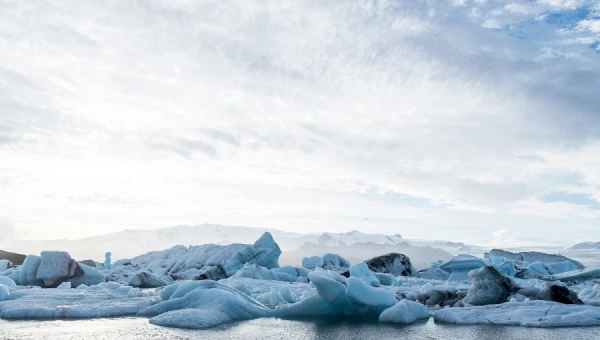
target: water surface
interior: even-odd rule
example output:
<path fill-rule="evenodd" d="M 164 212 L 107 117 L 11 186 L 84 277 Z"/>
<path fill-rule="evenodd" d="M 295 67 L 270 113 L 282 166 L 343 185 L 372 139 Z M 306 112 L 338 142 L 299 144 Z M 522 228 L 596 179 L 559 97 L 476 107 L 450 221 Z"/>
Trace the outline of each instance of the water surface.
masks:
<path fill-rule="evenodd" d="M 0 339 L 45 339 L 75 340 L 88 339 L 98 340 L 169 339 L 225 339 L 229 340 L 280 339 L 290 340 L 303 339 L 355 339 L 368 340 L 401 339 L 461 340 L 501 339 L 505 340 L 514 339 L 530 340 L 534 339 L 557 340 L 580 339 L 600 339 L 600 327 L 562 328 L 534 328 L 499 326 L 460 326 L 435 323 L 432 318 L 426 322 L 405 326 L 367 322 L 358 319 L 348 320 L 331 319 L 303 320 L 259 319 L 228 324 L 205 330 L 189 330 L 161 327 L 149 324 L 146 318 L 123 318 L 80 320 L 18 321 L 0 320 Z"/>

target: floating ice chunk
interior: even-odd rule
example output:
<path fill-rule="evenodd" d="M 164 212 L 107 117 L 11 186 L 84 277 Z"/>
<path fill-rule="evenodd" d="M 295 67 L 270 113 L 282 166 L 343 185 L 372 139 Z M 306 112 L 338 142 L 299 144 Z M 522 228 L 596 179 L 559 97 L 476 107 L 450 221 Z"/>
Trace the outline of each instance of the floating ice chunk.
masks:
<path fill-rule="evenodd" d="M 13 265 L 12 262 L 6 259 L 1 259 L 0 262 L 0 272 L 3 272 L 14 266 Z"/>
<path fill-rule="evenodd" d="M 302 278 L 301 272 L 296 270 L 292 267 L 268 269 L 255 264 L 247 263 L 233 275 L 232 278 L 247 278 L 267 280 L 274 280 L 288 282 L 296 282 L 300 276 Z M 308 275 L 308 272 L 305 273 Z M 301 268 L 305 270 L 307 269 Z"/>
<path fill-rule="evenodd" d="M 9 297 L 10 293 L 10 291 L 9 287 L 3 284 L 0 284 L 0 302 L 5 300 Z"/>
<path fill-rule="evenodd" d="M 37 271 L 41 263 L 41 257 L 36 255 L 28 255 L 25 259 L 21 267 L 19 274 L 18 283 L 21 285 L 32 285 L 39 286 L 43 285 L 43 281 L 36 278 Z"/>
<path fill-rule="evenodd" d="M 388 286 L 392 286 L 394 285 L 396 281 L 396 277 L 392 274 L 384 273 L 374 273 L 374 275 L 380 283 L 381 285 Z"/>
<path fill-rule="evenodd" d="M 61 284 L 57 286 L 57 289 L 71 289 L 71 283 L 69 282 L 65 282 L 61 283 Z"/>
<path fill-rule="evenodd" d="M 387 254 L 381 255 L 370 259 L 364 262 L 367 264 L 369 269 L 373 272 L 384 273 L 388 273 L 397 276 L 417 276 L 417 272 L 413 266 L 411 262 L 409 257 L 403 254 L 397 253 L 389 253 Z"/>
<path fill-rule="evenodd" d="M 142 292 L 140 288 L 134 287 L 127 292 L 127 296 L 131 298 L 139 297 L 142 296 Z"/>
<path fill-rule="evenodd" d="M 324 262 L 322 257 L 318 256 L 314 256 L 310 257 L 304 257 L 302 260 L 302 267 L 306 268 L 307 269 L 313 269 L 317 267 L 321 267 L 321 269 L 324 265 Z"/>
<path fill-rule="evenodd" d="M 41 262 L 36 274 L 36 278 L 43 281 L 46 287 L 55 287 L 62 282 L 70 278 L 82 275 L 83 272 L 78 263 L 72 259 L 69 253 L 61 251 L 41 251 Z"/>
<path fill-rule="evenodd" d="M 367 264 L 363 262 L 356 264 L 349 267 L 350 276 L 358 278 L 363 281 L 375 287 L 379 287 L 381 285 L 380 283 L 373 273 L 369 268 Z"/>
<path fill-rule="evenodd" d="M 498 271 L 501 274 L 508 277 L 514 277 L 517 273 L 517 271 L 513 262 L 511 261 L 506 260 L 498 264 L 494 264 L 494 266 Z"/>
<path fill-rule="evenodd" d="M 265 305 L 270 307 L 274 307 L 283 304 L 296 302 L 297 298 L 293 294 L 287 287 L 283 286 L 279 290 L 272 288 L 270 292 L 259 295 L 256 299 Z"/>
<path fill-rule="evenodd" d="M 558 263 L 568 261 L 570 262 L 579 269 L 583 269 L 585 267 L 579 262 L 564 256 L 531 251 L 529 252 L 524 252 L 514 253 L 507 251 L 497 249 L 493 249 L 485 255 L 486 258 L 501 257 L 517 261 L 528 262 L 530 263 L 535 262 L 541 262 L 547 265 L 554 263 Z"/>
<path fill-rule="evenodd" d="M 600 278 L 600 265 L 594 265 L 596 266 L 591 266 L 583 269 L 566 272 L 559 274 L 555 275 L 543 276 L 539 278 L 542 279 L 552 281 L 559 280 L 565 282 L 586 280 L 594 278 Z"/>
<path fill-rule="evenodd" d="M 387 289 L 374 287 L 367 284 L 361 280 L 355 277 L 349 277 L 347 284 L 347 295 L 351 302 L 356 304 L 379 308 L 383 310 L 397 303 L 395 293 Z"/>
<path fill-rule="evenodd" d="M 451 274 L 446 271 L 439 268 L 429 268 L 427 269 L 421 270 L 417 272 L 418 277 L 425 279 L 434 280 L 447 281 L 450 275 Z"/>
<path fill-rule="evenodd" d="M 455 308 L 450 308 L 439 310 L 433 314 L 435 321 L 442 322 L 465 325 L 485 324 L 542 327 L 598 326 L 600 326 L 600 308 L 591 306 L 581 305 L 566 305 L 554 302 L 542 301 L 527 301 L 522 303 L 508 303 L 493 305 L 473 307 Z"/>
<path fill-rule="evenodd" d="M 449 281 L 469 281 L 470 279 L 468 273 L 472 270 L 480 268 L 486 266 L 487 264 L 484 260 L 470 255 L 462 254 L 461 255 L 455 256 L 449 261 L 443 264 L 440 268 L 446 271 L 450 272 Z"/>
<path fill-rule="evenodd" d="M 85 285 L 89 286 L 96 285 L 102 282 L 106 282 L 106 278 L 104 274 L 94 267 L 88 266 L 80 263 L 79 266 L 83 273 L 82 275 L 68 279 L 72 286 L 76 288 L 80 285 Z"/>
<path fill-rule="evenodd" d="M 344 268 L 349 268 L 350 266 L 350 262 L 346 260 L 339 255 L 338 254 L 326 253 L 323 257 L 323 261 L 324 263 L 323 268 L 333 270 Z"/>
<path fill-rule="evenodd" d="M 76 289 L 83 290 L 88 289 L 89 287 L 88 285 L 82 284 L 80 286 L 79 284 L 76 288 Z"/>
<path fill-rule="evenodd" d="M 180 298 L 172 298 L 142 310 L 138 314 L 142 316 L 155 316 L 150 319 L 151 323 L 164 326 L 188 328 L 205 328 L 232 321 L 249 319 L 266 316 L 269 310 L 262 304 L 236 289 L 214 281 L 207 280 L 200 281 L 201 285 Z"/>
<path fill-rule="evenodd" d="M 16 283 L 10 278 L 5 276 L 0 276 L 0 284 L 9 287 L 16 287 Z"/>
<path fill-rule="evenodd" d="M 431 289 L 427 284 L 422 287 L 424 292 L 425 293 L 417 294 L 416 299 L 423 304 L 430 306 L 452 306 L 462 299 L 467 294 L 464 292 L 459 292 L 455 286 L 449 285 L 441 285 L 435 286 Z"/>
<path fill-rule="evenodd" d="M 319 269 L 309 273 L 309 277 L 310 281 L 314 284 L 317 290 L 318 295 L 324 299 L 334 304 L 342 306 L 346 306 L 350 304 L 346 291 L 346 287 L 343 283 L 339 282 L 333 278 L 322 269 L 318 268 Z"/>
<path fill-rule="evenodd" d="M 566 287 L 558 285 L 550 285 L 542 290 L 538 295 L 538 299 L 549 301 L 553 301 L 565 304 L 583 304 L 583 302 L 578 298 L 577 294 Z"/>
<path fill-rule="evenodd" d="M 252 245 L 247 246 L 238 252 L 223 264 L 224 269 L 227 277 L 231 277 L 235 272 L 243 267 L 245 263 L 255 264 L 268 269 L 278 268 L 279 266 L 278 259 L 281 254 L 281 250 L 269 232 L 266 232 Z"/>
<path fill-rule="evenodd" d="M 586 304 L 592 305 L 595 306 L 600 307 L 600 284 L 596 284 L 593 286 L 584 288 L 579 292 L 578 297 Z"/>
<path fill-rule="evenodd" d="M 111 252 L 106 252 L 105 254 L 105 258 L 104 265 L 105 269 L 112 269 Z"/>
<path fill-rule="evenodd" d="M 432 290 L 434 290 L 434 288 L 433 284 L 429 283 L 426 283 L 421 287 L 420 292 L 424 294 Z"/>
<path fill-rule="evenodd" d="M 478 306 L 484 305 L 501 303 L 506 302 L 507 297 L 518 290 L 519 288 L 512 279 L 502 275 L 492 266 L 487 266 L 482 268 L 471 271 L 469 275 L 472 279 L 472 283 L 463 302 L 467 304 Z"/>
<path fill-rule="evenodd" d="M 129 277 L 128 285 L 141 288 L 155 288 L 164 286 L 167 284 L 163 278 L 155 275 L 148 270 L 143 270 L 133 275 L 130 279 Z"/>
<path fill-rule="evenodd" d="M 379 321 L 389 323 L 409 324 L 414 322 L 420 319 L 425 319 L 429 318 L 429 313 L 428 309 L 424 306 L 422 304 L 404 299 L 399 302 L 393 306 L 383 311 L 379 317 Z"/>
<path fill-rule="evenodd" d="M 132 315 L 144 308 L 157 302 L 157 298 L 151 295 L 135 298 L 129 298 L 113 290 L 105 289 L 50 289 L 21 289 L 11 292 L 11 299 L 0 303 L 0 317 L 4 319 L 50 319 L 81 318 L 114 317 Z"/>

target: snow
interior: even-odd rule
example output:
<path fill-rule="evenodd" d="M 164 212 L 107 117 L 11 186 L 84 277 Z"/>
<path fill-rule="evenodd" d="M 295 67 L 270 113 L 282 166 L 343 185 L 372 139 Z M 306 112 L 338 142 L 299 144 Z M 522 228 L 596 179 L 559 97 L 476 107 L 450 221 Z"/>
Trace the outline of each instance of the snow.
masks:
<path fill-rule="evenodd" d="M 349 270 L 350 276 L 358 278 L 363 281 L 375 287 L 379 287 L 381 284 L 377 278 L 369 268 L 367 264 L 363 262 L 350 266 Z"/>
<path fill-rule="evenodd" d="M 469 281 L 470 279 L 468 273 L 472 270 L 480 268 L 485 266 L 488 264 L 483 260 L 472 255 L 460 254 L 462 255 L 455 256 L 449 261 L 440 266 L 441 269 L 450 272 L 449 281 Z"/>
<path fill-rule="evenodd" d="M 383 311 L 379 317 L 380 322 L 388 323 L 409 324 L 413 323 L 420 319 L 426 319 L 430 317 L 428 309 L 424 306 L 422 304 L 404 299 L 399 302 L 393 306 Z"/>
<path fill-rule="evenodd" d="M 152 294 L 146 294 L 132 298 L 106 286 L 99 285 L 84 289 L 57 289 L 53 288 L 41 289 L 18 289 L 11 292 L 10 299 L 0 303 L 0 317 L 4 319 L 48 319 L 81 318 L 114 317 L 120 316 L 133 315 L 142 309 L 157 302 L 157 297 Z"/>
<path fill-rule="evenodd" d="M 554 302 L 542 301 L 531 301 L 527 302 L 510 302 L 502 304 L 485 306 L 441 309 L 433 314 L 435 321 L 455 324 L 466 325 L 484 324 L 503 325 L 538 327 L 560 327 L 583 326 L 600 326 L 600 308 L 586 305 L 566 305 Z"/>

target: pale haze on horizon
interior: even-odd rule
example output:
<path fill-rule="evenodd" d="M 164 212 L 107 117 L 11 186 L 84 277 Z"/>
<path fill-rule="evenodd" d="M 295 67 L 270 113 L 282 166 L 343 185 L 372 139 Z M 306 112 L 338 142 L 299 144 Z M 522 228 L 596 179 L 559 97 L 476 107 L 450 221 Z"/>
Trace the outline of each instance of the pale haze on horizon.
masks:
<path fill-rule="evenodd" d="M 0 1 L 0 244 L 14 238 L 35 239 L 78 238 L 130 229 L 151 229 L 208 222 L 273 228 L 298 232 L 341 232 L 356 229 L 369 233 L 400 234 L 404 237 L 499 244 L 572 244 L 600 239 L 600 2 L 563 0 L 511 1 L 187 1 L 183 0 L 31 1 Z"/>

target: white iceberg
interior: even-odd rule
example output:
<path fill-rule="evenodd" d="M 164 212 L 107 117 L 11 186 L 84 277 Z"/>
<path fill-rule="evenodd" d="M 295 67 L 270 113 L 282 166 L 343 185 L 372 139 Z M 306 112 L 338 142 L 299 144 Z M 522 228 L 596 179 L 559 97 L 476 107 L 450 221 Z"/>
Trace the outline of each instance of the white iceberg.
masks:
<path fill-rule="evenodd" d="M 243 320 L 267 316 L 269 309 L 259 302 L 240 291 L 224 284 L 209 280 L 199 281 L 198 286 L 181 297 L 169 296 L 167 300 L 146 308 L 139 312 L 138 316 L 151 316 L 150 322 L 157 325 L 185 328 L 192 328 L 201 329 L 232 321 Z"/>
<path fill-rule="evenodd" d="M 399 302 L 393 306 L 385 310 L 380 314 L 379 319 L 380 322 L 388 323 L 409 324 L 413 323 L 420 319 L 427 319 L 430 317 L 428 309 L 422 304 L 404 299 Z"/>

